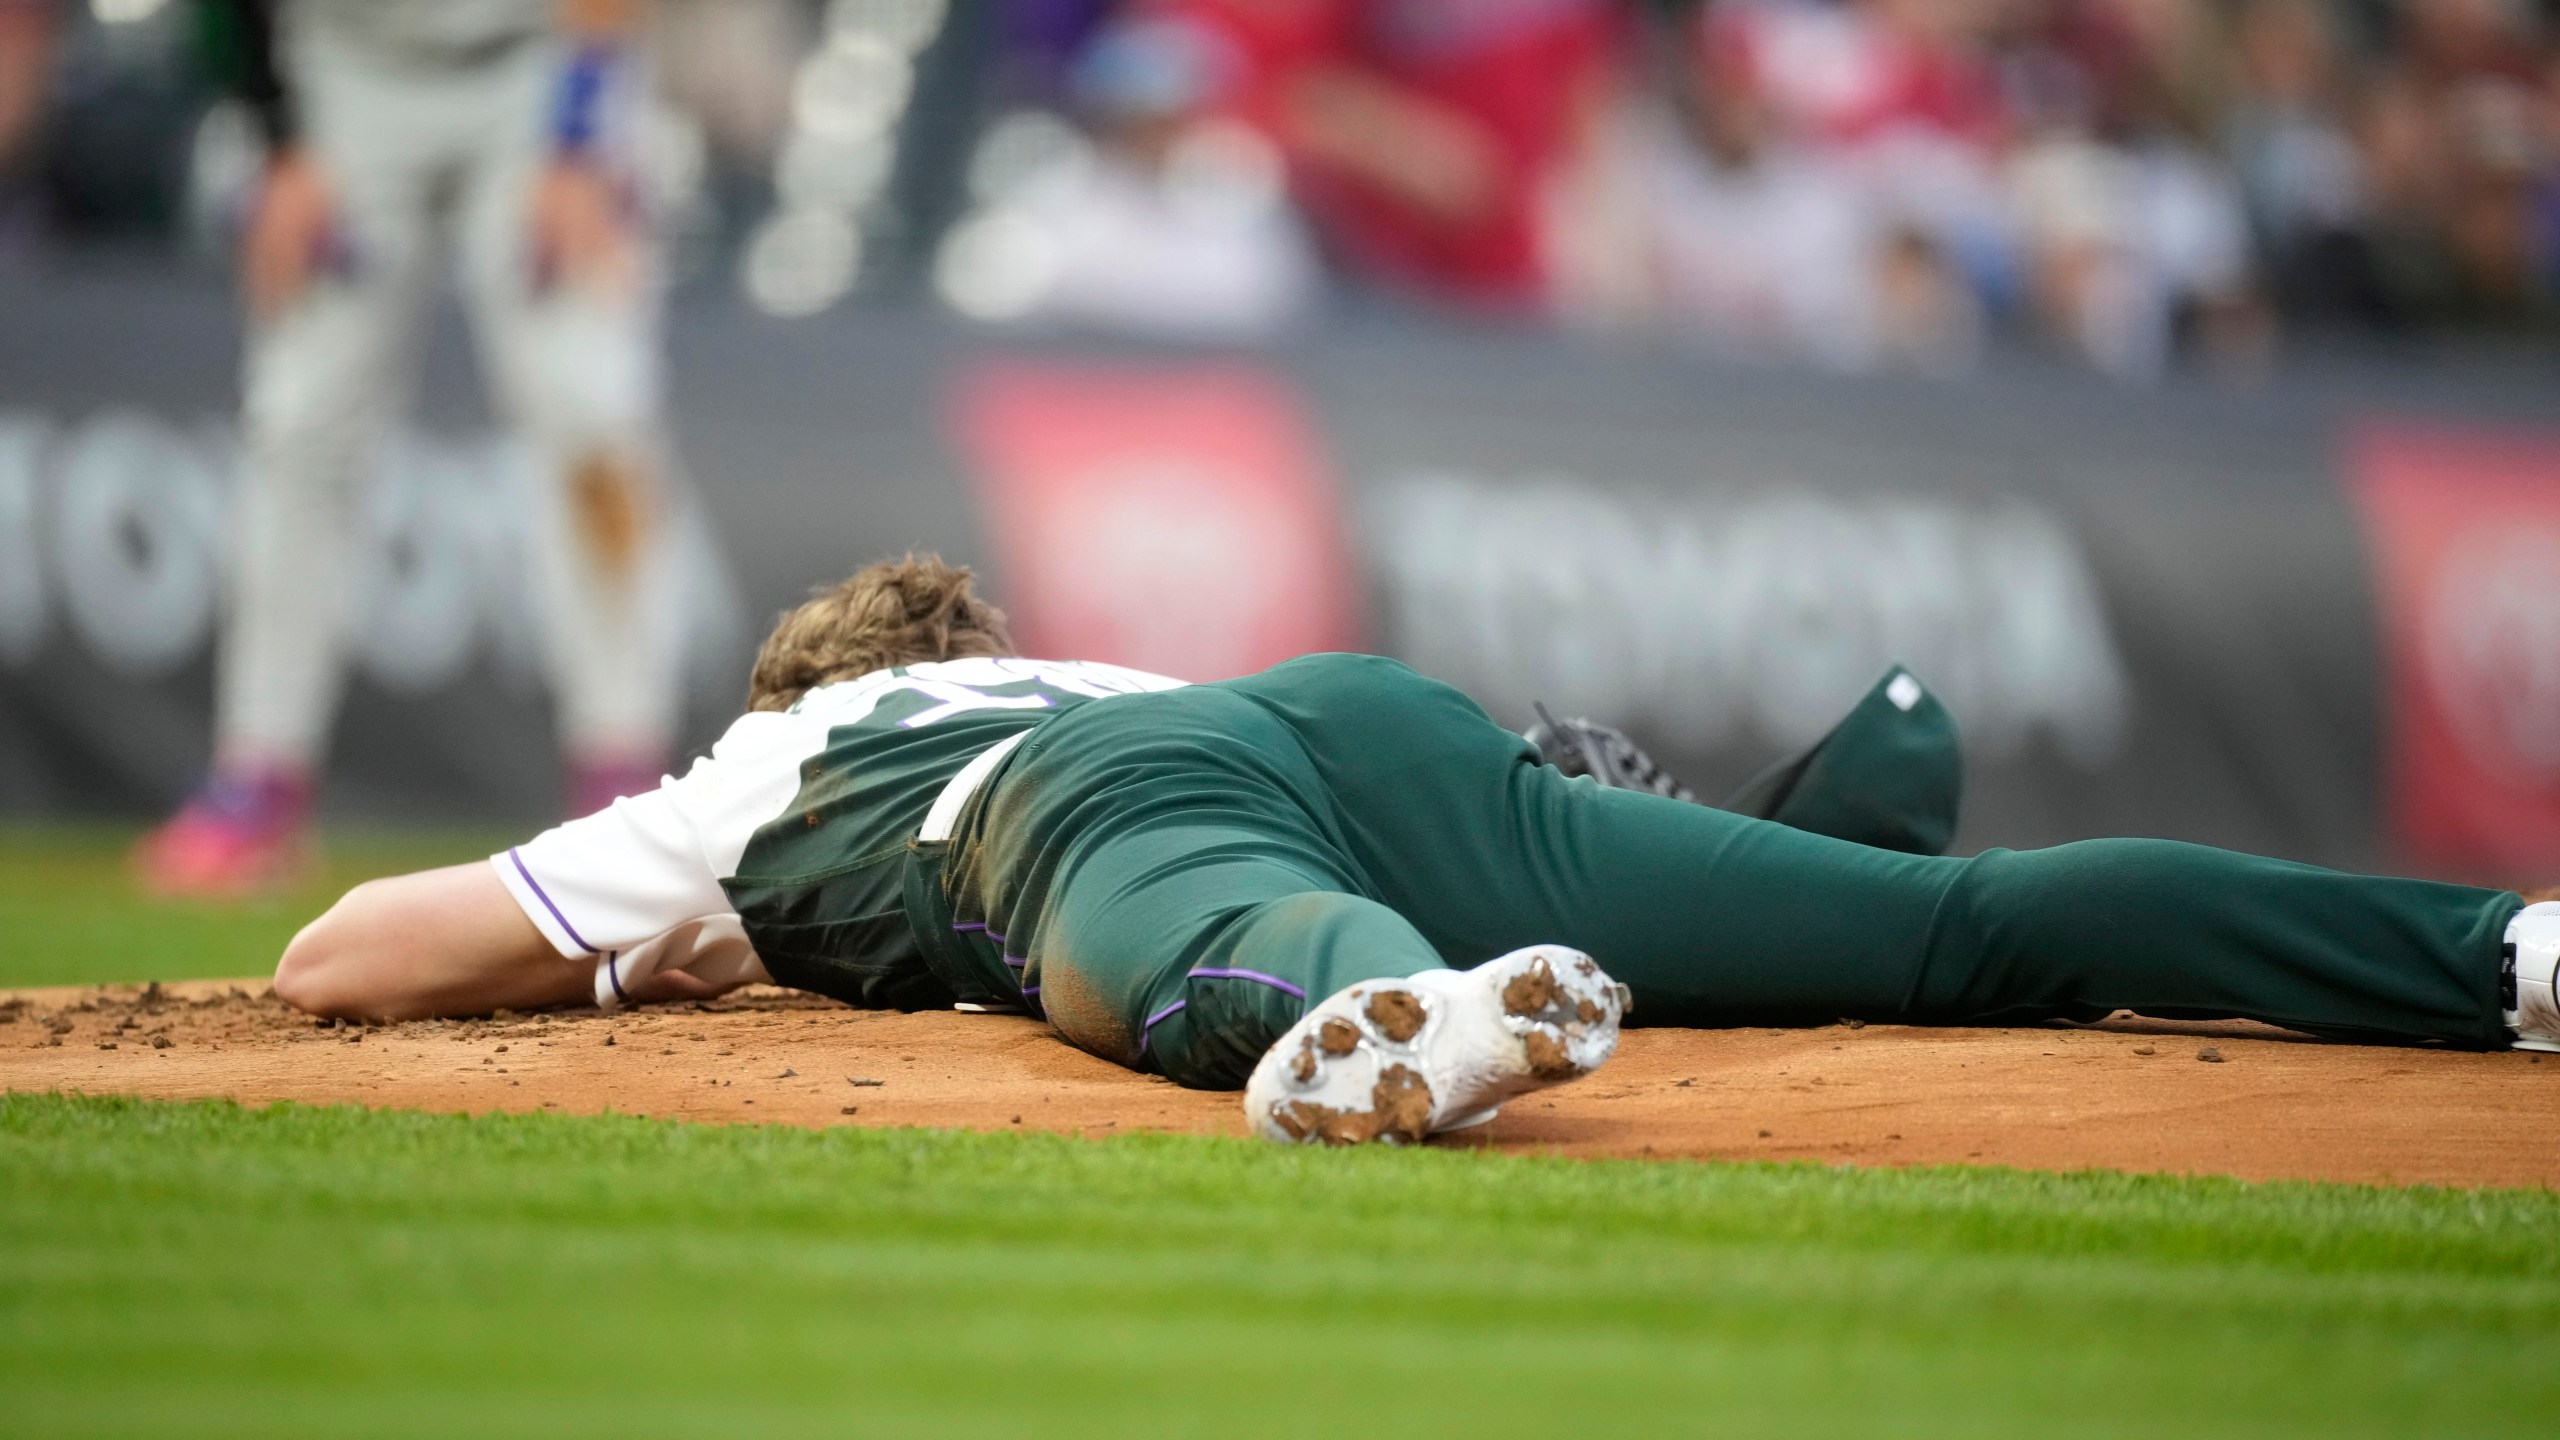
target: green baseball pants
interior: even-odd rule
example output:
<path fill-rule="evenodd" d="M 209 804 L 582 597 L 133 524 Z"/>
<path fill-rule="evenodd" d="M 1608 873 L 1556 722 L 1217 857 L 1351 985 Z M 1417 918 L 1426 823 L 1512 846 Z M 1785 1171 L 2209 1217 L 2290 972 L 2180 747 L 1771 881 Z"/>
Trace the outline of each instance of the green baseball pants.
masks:
<path fill-rule="evenodd" d="M 1352 982 L 1474 963 L 1544 941 L 1584 949 L 1634 992 L 1632 1023 L 1704 1027 L 1864 1021 L 1985 1025 L 2099 1017 L 2121 1008 L 2166 1018 L 2251 1018 L 2330 1035 L 2382 1042 L 2502 1046 L 2498 953 L 2515 894 L 2434 882 L 2362 877 L 2171 841 L 2104 840 L 1958 859 L 1873 848 L 1763 820 L 1563 777 L 1459 692 L 1376 657 L 1321 654 L 1244 679 L 1086 705 L 1047 721 L 1009 759 L 966 816 L 939 876 L 948 929 L 934 949 L 982 993 L 1018 992 L 1081 1049 L 1200 1088 L 1233 1088 L 1307 1005 Z"/>

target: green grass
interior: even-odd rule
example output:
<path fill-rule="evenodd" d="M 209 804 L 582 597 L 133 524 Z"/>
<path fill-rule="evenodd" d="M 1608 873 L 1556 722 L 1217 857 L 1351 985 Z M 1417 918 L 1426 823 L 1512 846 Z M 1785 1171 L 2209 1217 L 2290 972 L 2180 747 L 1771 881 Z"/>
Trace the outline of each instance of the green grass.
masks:
<path fill-rule="evenodd" d="M 320 863 L 305 881 L 286 894 L 244 903 L 167 902 L 147 898 L 134 886 L 125 855 L 140 832 L 128 826 L 0 824 L 0 936 L 0 988 L 268 975 L 290 936 L 353 884 L 369 877 L 453 863 L 494 853 L 521 835 L 454 831 L 330 833 Z"/>
<path fill-rule="evenodd" d="M 0 1435 L 1291 1435 L 2278 1435 L 2533 1434 L 2560 1411 L 2560 1194 L 2266 1185 L 2121 1176 L 1564 1162 L 1456 1152 L 1312 1154 L 1223 1141 L 698 1127 L 633 1119 L 508 1118 L 0 1096 Z M 293 895 L 247 908 L 157 904 L 135 895 L 121 865 L 130 830 L 0 827 L 0 986 L 263 974 L 294 929 L 357 878 L 487 854 L 503 835 L 339 837 L 324 873 Z"/>
<path fill-rule="evenodd" d="M 1457 1152 L 1310 1153 L 1216 1140 L 697 1127 L 633 1119 L 463 1117 L 16 1096 L 0 1099 L 0 1432 L 28 1435 L 1375 1435 L 2526 1435 L 2560 1415 L 2560 1196 L 2012 1173 L 1572 1162 Z"/>

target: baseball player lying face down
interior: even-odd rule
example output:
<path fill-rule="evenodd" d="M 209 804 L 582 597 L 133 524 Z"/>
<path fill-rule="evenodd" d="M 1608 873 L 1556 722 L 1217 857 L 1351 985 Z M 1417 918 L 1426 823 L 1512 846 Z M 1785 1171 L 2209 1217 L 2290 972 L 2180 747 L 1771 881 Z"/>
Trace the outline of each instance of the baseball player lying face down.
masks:
<path fill-rule="evenodd" d="M 277 993 L 314 1014 L 400 1019 L 593 999 L 607 1008 L 771 980 L 868 1007 L 1026 1010 L 1090 1053 L 1197 1088 L 1243 1088 L 1251 1127 L 1274 1140 L 1401 1142 L 1480 1121 L 1511 1096 L 1588 1073 L 1612 1054 L 1620 1024 L 2015 1023 L 2135 1011 L 2169 1018 L 2243 1018 L 2379 1042 L 2560 1049 L 2560 904 L 2525 906 L 2513 892 L 2337 872 L 2174 842 L 2113 839 L 1955 859 L 1856 839 L 1567 775 L 1456 691 L 1376 656 L 1312 655 L 1239 680 L 1193 686 L 1108 665 L 1014 658 L 1001 614 L 971 593 L 968 572 L 914 557 L 867 569 L 786 616 L 757 659 L 749 711 L 684 775 L 478 863 L 360 885 L 292 941 L 276 973 Z M 1897 674 L 1879 691 L 1910 712 L 1918 687 Z M 1832 783 L 1798 764 L 1782 790 Z"/>

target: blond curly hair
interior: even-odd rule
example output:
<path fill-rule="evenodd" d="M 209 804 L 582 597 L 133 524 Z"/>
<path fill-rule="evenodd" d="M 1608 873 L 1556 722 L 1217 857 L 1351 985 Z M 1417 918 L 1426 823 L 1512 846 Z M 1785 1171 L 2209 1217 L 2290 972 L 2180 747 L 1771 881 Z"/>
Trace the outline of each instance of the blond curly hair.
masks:
<path fill-rule="evenodd" d="M 893 666 L 965 658 L 1016 655 L 1004 612 L 973 593 L 973 571 L 945 563 L 938 554 L 911 554 L 869 565 L 782 616 L 759 650 L 751 676 L 748 703 L 750 711 L 786 710 L 811 689 Z"/>

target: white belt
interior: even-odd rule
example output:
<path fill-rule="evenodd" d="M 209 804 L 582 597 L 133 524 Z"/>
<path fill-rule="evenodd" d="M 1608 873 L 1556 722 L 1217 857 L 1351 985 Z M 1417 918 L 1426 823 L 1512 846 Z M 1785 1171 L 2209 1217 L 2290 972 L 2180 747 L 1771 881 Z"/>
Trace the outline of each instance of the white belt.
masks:
<path fill-rule="evenodd" d="M 919 830 L 917 838 L 920 842 L 941 842 L 949 839 L 966 804 L 1006 755 L 1031 733 L 1027 727 L 992 745 L 970 760 L 946 785 L 935 800 Z"/>

